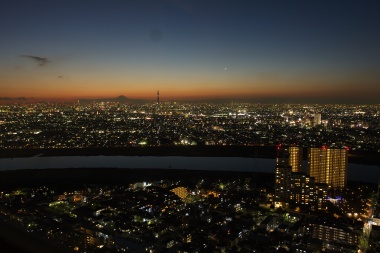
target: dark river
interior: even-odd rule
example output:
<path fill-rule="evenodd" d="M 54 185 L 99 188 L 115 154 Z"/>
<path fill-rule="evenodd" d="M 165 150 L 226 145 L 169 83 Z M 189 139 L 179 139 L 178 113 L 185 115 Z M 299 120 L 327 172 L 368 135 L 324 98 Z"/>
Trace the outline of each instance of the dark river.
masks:
<path fill-rule="evenodd" d="M 225 171 L 261 172 L 274 173 L 275 169 L 275 159 L 252 158 L 230 157 L 195 157 L 173 156 L 81 156 L 63 156 L 61 157 L 39 157 L 17 158 L 6 158 L 0 159 L 0 170 L 38 169 L 57 168 L 125 168 L 144 168 L 185 169 Z M 350 163 L 348 166 L 348 179 L 351 180 L 377 183 L 380 178 L 380 167 L 375 165 L 354 164 Z M 306 168 L 306 162 L 303 167 Z"/>

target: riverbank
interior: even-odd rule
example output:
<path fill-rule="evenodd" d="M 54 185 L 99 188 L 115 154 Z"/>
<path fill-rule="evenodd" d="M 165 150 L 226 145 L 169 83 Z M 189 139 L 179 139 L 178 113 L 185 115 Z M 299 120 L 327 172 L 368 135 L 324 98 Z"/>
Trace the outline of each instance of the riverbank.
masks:
<path fill-rule="evenodd" d="M 127 185 L 139 182 L 152 182 L 164 180 L 180 181 L 183 186 L 192 187 L 202 179 L 209 182 L 214 182 L 218 180 L 229 180 L 248 179 L 252 180 L 254 186 L 258 188 L 264 188 L 269 191 L 273 191 L 274 183 L 274 173 L 260 172 L 227 171 L 203 170 L 170 169 L 148 168 L 144 169 L 126 168 L 67 168 L 63 169 L 31 169 L 8 171 L 0 171 L 0 190 L 24 188 L 25 187 L 36 187 L 43 186 L 54 187 L 55 189 L 74 190 L 87 184 L 108 185 Z M 359 180 L 348 180 L 348 185 L 364 184 L 374 186 L 378 185 L 373 182 L 366 182 Z"/>
<path fill-rule="evenodd" d="M 32 157 L 33 156 L 96 156 L 100 155 L 109 156 L 185 156 L 208 157 L 246 157 L 269 158 L 275 158 L 276 148 L 275 146 L 158 146 L 160 147 L 151 146 L 147 147 L 134 147 L 112 148 L 66 148 L 44 149 L 4 149 L 0 150 L 0 158 Z"/>
<path fill-rule="evenodd" d="M 112 184 L 112 185 L 119 184 L 126 185 L 138 182 L 151 182 L 165 180 L 181 181 L 182 184 L 187 186 L 194 185 L 201 179 L 212 181 L 215 180 L 224 180 L 250 178 L 256 182 L 257 187 L 273 187 L 274 173 L 256 172 L 226 171 L 208 171 L 204 170 L 168 169 L 148 168 L 144 169 L 124 168 L 68 168 L 64 169 L 31 169 L 8 171 L 0 171 L 0 183 L 1 189 L 16 188 L 21 186 L 26 187 L 40 186 L 42 185 L 68 189 L 73 188 L 87 184 L 99 184 L 103 185 Z"/>

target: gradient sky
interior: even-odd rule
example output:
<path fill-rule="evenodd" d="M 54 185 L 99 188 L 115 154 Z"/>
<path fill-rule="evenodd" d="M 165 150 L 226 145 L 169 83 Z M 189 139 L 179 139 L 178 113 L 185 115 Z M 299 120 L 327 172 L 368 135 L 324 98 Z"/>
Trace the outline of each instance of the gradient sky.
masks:
<path fill-rule="evenodd" d="M 154 99 L 159 88 L 162 100 L 177 99 L 206 99 L 210 98 L 247 99 L 258 102 L 355 103 L 380 103 L 380 1 L 345 1 L 318 0 L 286 1 L 222 0 L 182 1 L 178 0 L 148 1 L 87 1 L 83 0 L 47 1 L 34 1 L 3 0 L 0 4 L 0 97 L 77 98 L 126 96 L 130 98 Z"/>

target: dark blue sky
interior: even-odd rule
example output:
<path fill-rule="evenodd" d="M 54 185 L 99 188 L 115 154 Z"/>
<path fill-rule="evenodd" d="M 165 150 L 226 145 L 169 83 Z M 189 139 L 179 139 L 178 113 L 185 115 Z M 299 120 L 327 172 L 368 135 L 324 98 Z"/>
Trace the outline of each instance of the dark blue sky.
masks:
<path fill-rule="evenodd" d="M 132 98 L 154 98 L 156 90 L 160 89 L 163 99 L 244 98 L 262 102 L 316 102 L 379 103 L 380 83 L 380 4 L 376 1 L 173 1 L 1 1 L 0 6 L 0 82 L 1 96 L 65 97 L 69 98 L 117 96 L 122 94 Z"/>

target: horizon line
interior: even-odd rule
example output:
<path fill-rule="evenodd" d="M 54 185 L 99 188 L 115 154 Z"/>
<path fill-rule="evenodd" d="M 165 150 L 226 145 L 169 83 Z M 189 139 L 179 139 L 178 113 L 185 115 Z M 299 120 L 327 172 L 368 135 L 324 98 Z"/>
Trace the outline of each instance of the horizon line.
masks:
<path fill-rule="evenodd" d="M 318 99 L 313 99 L 314 101 L 306 102 L 308 101 L 293 101 L 296 100 L 305 100 L 305 98 L 267 97 L 256 98 L 254 97 L 242 97 L 238 98 L 224 97 L 211 97 L 207 98 L 203 97 L 194 98 L 188 98 L 184 97 L 163 99 L 160 96 L 160 102 L 190 102 L 199 103 L 199 102 L 222 103 L 239 102 L 246 103 L 269 104 L 325 104 L 348 105 L 375 105 L 380 104 L 380 102 L 366 102 L 364 103 L 360 101 L 350 102 L 349 101 L 345 102 L 333 102 L 321 101 L 317 102 Z M 0 105 L 9 102 L 31 103 L 46 102 L 72 102 L 82 100 L 115 100 L 122 97 L 130 101 L 124 101 L 127 102 L 135 102 L 139 101 L 150 102 L 154 102 L 158 101 L 156 97 L 149 98 L 137 97 L 128 97 L 124 95 L 120 95 L 113 97 L 100 97 L 98 96 L 88 97 L 26 97 L 22 96 L 12 97 L 5 96 L 0 98 Z M 108 101 L 111 102 L 121 102 L 119 101 Z"/>

